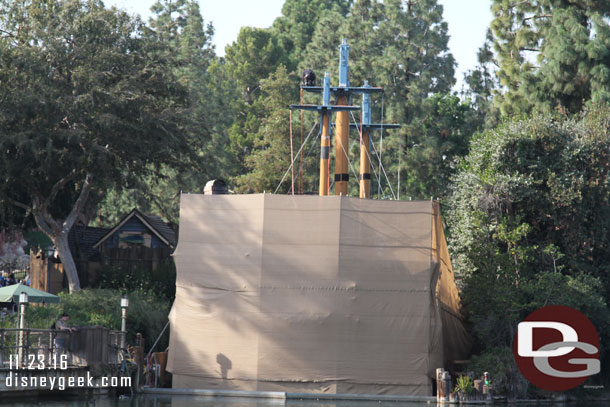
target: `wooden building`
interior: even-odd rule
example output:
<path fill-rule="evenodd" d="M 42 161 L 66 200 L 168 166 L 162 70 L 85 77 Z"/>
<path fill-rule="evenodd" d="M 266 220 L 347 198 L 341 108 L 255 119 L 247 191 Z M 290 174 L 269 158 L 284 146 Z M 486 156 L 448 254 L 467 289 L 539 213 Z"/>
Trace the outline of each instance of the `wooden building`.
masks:
<path fill-rule="evenodd" d="M 95 282 L 98 273 L 103 265 L 119 267 L 127 271 L 139 268 L 154 270 L 160 262 L 168 258 L 174 250 L 176 244 L 175 231 L 157 215 L 146 215 L 134 208 L 130 213 L 123 217 L 119 223 L 112 228 L 99 228 L 76 225 L 71 229 L 68 239 L 71 252 L 75 262 L 82 287 L 90 286 Z M 56 293 L 67 287 L 67 282 L 58 259 L 47 257 L 45 253 L 39 252 L 31 255 L 30 264 L 32 287 L 49 292 Z"/>
<path fill-rule="evenodd" d="M 159 217 L 154 215 L 145 215 L 135 208 L 113 228 L 109 230 L 92 245 L 92 249 L 98 250 L 102 264 L 109 264 L 128 269 L 135 267 L 141 267 L 152 270 L 156 268 L 159 263 L 170 256 L 176 245 L 175 231 Z"/>

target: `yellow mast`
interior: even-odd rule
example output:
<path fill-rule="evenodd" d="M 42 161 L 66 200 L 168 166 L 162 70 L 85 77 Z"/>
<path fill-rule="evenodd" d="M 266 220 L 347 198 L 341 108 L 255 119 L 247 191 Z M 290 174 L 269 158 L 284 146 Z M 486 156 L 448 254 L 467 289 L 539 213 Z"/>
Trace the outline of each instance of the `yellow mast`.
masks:
<path fill-rule="evenodd" d="M 371 180 L 370 173 L 370 138 L 368 130 L 362 130 L 362 137 L 360 147 L 360 167 L 359 198 L 370 198 L 370 184 Z"/>

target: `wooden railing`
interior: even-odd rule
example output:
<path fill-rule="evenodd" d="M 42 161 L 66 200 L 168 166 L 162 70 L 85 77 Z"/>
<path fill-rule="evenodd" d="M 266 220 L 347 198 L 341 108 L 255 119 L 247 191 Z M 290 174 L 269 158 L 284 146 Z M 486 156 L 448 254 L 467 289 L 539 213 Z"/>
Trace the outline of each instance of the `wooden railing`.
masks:
<path fill-rule="evenodd" d="M 80 327 L 73 331 L 65 330 L 39 329 L 0 329 L 0 368 L 36 367 L 41 365 L 50 366 L 54 364 L 65 363 L 72 367 L 99 367 L 107 365 L 117 365 L 122 362 L 124 353 L 121 347 L 123 332 L 110 330 L 103 327 L 94 326 L 90 327 Z"/>

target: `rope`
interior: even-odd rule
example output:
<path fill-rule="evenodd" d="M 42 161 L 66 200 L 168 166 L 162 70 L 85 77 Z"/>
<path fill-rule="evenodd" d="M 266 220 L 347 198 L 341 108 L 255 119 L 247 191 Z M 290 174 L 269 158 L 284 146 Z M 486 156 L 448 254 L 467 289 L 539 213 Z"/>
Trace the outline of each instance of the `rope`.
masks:
<path fill-rule="evenodd" d="M 293 143 L 292 122 L 292 110 L 289 111 L 290 131 L 290 140 L 291 158 L 291 162 L 294 162 Z M 291 194 L 294 195 L 294 168 L 291 164 Z"/>
<path fill-rule="evenodd" d="M 377 158 L 378 158 L 379 162 L 380 169 L 382 170 L 387 182 L 388 182 L 393 198 L 396 199 L 388 177 L 381 161 L 381 157 L 377 151 L 375 147 L 374 143 L 371 143 L 372 146 Z M 375 172 L 374 165 L 370 167 L 373 168 L 373 172 L 374 172 L 378 180 L 378 184 L 380 184 L 381 178 L 377 177 L 377 173 Z M 350 112 L 355 123 L 356 123 L 355 117 L 354 116 L 352 112 Z M 367 151 L 367 157 L 368 155 L 370 161 L 372 162 L 370 155 L 369 155 Z M 377 197 L 381 196 L 379 192 Z"/>
<path fill-rule="evenodd" d="M 294 162 L 294 158 L 290 166 L 286 171 L 274 192 L 276 194 L 287 175 L 291 170 L 293 168 Z M 317 125 L 315 122 L 305 140 L 304 144 L 301 145 L 301 147 L 297 153 L 297 157 L 301 151 L 311 135 L 314 129 Z"/>
<path fill-rule="evenodd" d="M 380 168 L 382 168 L 381 157 L 382 157 L 383 143 L 383 131 L 384 109 L 384 93 L 382 93 L 382 97 L 381 118 L 381 122 L 382 126 L 381 127 L 380 141 L 380 145 L 379 164 Z M 378 185 L 378 199 L 380 199 L 381 193 L 381 182 L 379 182 Z M 387 174 L 386 177 L 387 179 Z M 388 182 L 389 184 L 389 179 Z"/>
<path fill-rule="evenodd" d="M 381 161 L 381 158 L 374 145 L 374 143 L 372 143 L 373 149 L 379 160 L 379 164 L 381 169 L 382 170 L 392 194 L 393 198 L 396 199 L 394 192 L 384 167 Z"/>
<path fill-rule="evenodd" d="M 305 160 L 307 160 L 307 159 L 313 150 L 313 149 L 316 145 L 315 141 L 320 137 L 321 133 L 322 132 L 318 132 L 315 139 L 310 148 L 306 156 L 305 155 Z"/>

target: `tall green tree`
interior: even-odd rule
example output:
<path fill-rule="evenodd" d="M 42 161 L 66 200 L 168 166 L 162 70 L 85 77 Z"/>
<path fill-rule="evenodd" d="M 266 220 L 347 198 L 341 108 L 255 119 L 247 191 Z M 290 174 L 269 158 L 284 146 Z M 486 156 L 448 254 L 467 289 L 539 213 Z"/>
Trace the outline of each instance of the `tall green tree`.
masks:
<path fill-rule="evenodd" d="M 287 56 L 279 41 L 277 34 L 271 30 L 249 27 L 242 27 L 236 41 L 226 48 L 226 53 L 225 57 L 227 70 L 235 82 L 235 86 L 243 93 L 243 97 L 246 104 L 252 104 L 255 97 L 254 93 L 259 89 L 260 81 L 276 70 L 281 64 L 286 65 Z"/>
<path fill-rule="evenodd" d="M 486 38 L 483 44 L 479 49 L 477 53 L 477 66 L 464 74 L 465 87 L 462 91 L 462 95 L 465 99 L 469 100 L 478 117 L 480 123 L 483 123 L 485 128 L 494 128 L 499 122 L 499 111 L 493 102 L 493 98 L 500 90 L 500 86 L 496 72 L 498 64 L 493 49 L 493 35 L 490 29 L 487 29 Z"/>
<path fill-rule="evenodd" d="M 298 95 L 296 83 L 298 83 L 298 76 L 289 74 L 285 67 L 281 66 L 266 79 L 261 81 L 261 91 L 264 95 L 255 102 L 257 111 L 261 122 L 252 138 L 252 150 L 245 160 L 245 167 L 247 172 L 235 178 L 237 191 L 244 193 L 271 191 L 275 191 L 291 162 L 290 143 L 290 126 L 289 115 L 286 108 Z M 290 182 L 286 182 L 280 192 L 286 192 L 290 190 Z"/>
<path fill-rule="evenodd" d="M 228 139 L 224 133 L 223 118 L 224 116 L 213 86 L 214 79 L 210 72 L 216 59 L 212 39 L 214 31 L 211 23 L 205 24 L 198 4 L 194 1 L 182 0 L 164 0 L 155 2 L 151 9 L 153 13 L 146 31 L 147 35 L 153 40 L 163 42 L 167 46 L 157 51 L 165 58 L 172 57 L 173 63 L 172 70 L 177 79 L 187 92 L 189 102 L 183 113 L 186 118 L 181 124 L 181 131 L 200 141 L 192 146 L 196 162 L 186 162 L 190 157 L 184 157 L 183 169 L 179 171 L 175 168 L 165 165 L 152 175 L 125 174 L 131 178 L 128 187 L 110 191 L 100 205 L 96 224 L 110 226 L 132 209 L 136 207 L 143 211 L 157 214 L 172 222 L 177 223 L 179 216 L 179 199 L 180 191 L 201 192 L 207 180 L 218 177 L 222 172 L 228 161 L 227 153 Z"/>
<path fill-rule="evenodd" d="M 589 0 L 564 1 L 554 0 L 543 0 L 516 2 L 509 0 L 494 0 L 492 7 L 494 18 L 491 25 L 494 36 L 494 44 L 498 55 L 500 84 L 506 89 L 495 100 L 503 115 L 523 115 L 532 111 L 549 112 L 555 109 L 573 113 L 579 112 L 587 101 L 601 102 L 610 100 L 610 28 L 608 21 L 610 14 L 610 5 L 607 1 Z"/>
<path fill-rule="evenodd" d="M 424 197 L 445 198 L 449 196 L 450 181 L 457 169 L 460 161 L 469 152 L 469 142 L 473 134 L 481 127 L 483 122 L 468 102 L 462 102 L 458 96 L 446 94 L 435 94 L 422 101 L 422 110 L 423 114 L 418 123 L 422 137 L 410 138 L 402 153 L 401 189 L 416 197 Z M 394 164 L 388 168 L 397 168 Z"/>
<path fill-rule="evenodd" d="M 79 214 L 111 187 L 121 188 L 126 174 L 152 174 L 165 165 L 180 166 L 200 141 L 183 132 L 184 109 L 188 104 L 188 94 L 173 74 L 173 60 L 162 52 L 167 43 L 148 36 L 140 21 L 121 11 L 105 8 L 100 0 L 32 1 L 2 2 L 0 16 L 0 132 L 0 198 L 3 205 L 13 205 L 33 215 L 37 225 L 56 245 L 67 276 L 71 293 L 80 288 L 79 278 L 68 245 L 68 233 Z"/>
<path fill-rule="evenodd" d="M 308 46 L 312 43 L 312 38 L 320 20 L 330 14 L 337 14 L 342 17 L 339 21 L 346 16 L 350 9 L 351 0 L 315 0 L 311 1 L 295 0 L 286 0 L 282 8 L 282 15 L 274 20 L 272 28 L 278 35 L 280 43 L 288 55 L 289 61 L 287 66 L 289 70 L 295 69 L 302 60 L 303 54 Z M 328 34 L 333 32 L 327 27 L 326 32 Z"/>
<path fill-rule="evenodd" d="M 261 108 L 261 103 L 256 103 L 260 98 L 265 97 L 265 93 L 261 91 L 261 81 L 265 79 L 280 66 L 286 66 L 288 60 L 287 55 L 280 43 L 277 33 L 273 30 L 248 27 L 242 27 L 236 41 L 226 47 L 226 53 L 223 64 L 216 67 L 225 79 L 225 83 L 219 87 L 225 90 L 224 94 L 232 96 L 230 103 L 230 108 L 233 118 L 228 131 L 231 152 L 234 160 L 233 174 L 238 175 L 246 172 L 245 159 L 253 151 L 255 138 L 264 117 Z"/>

